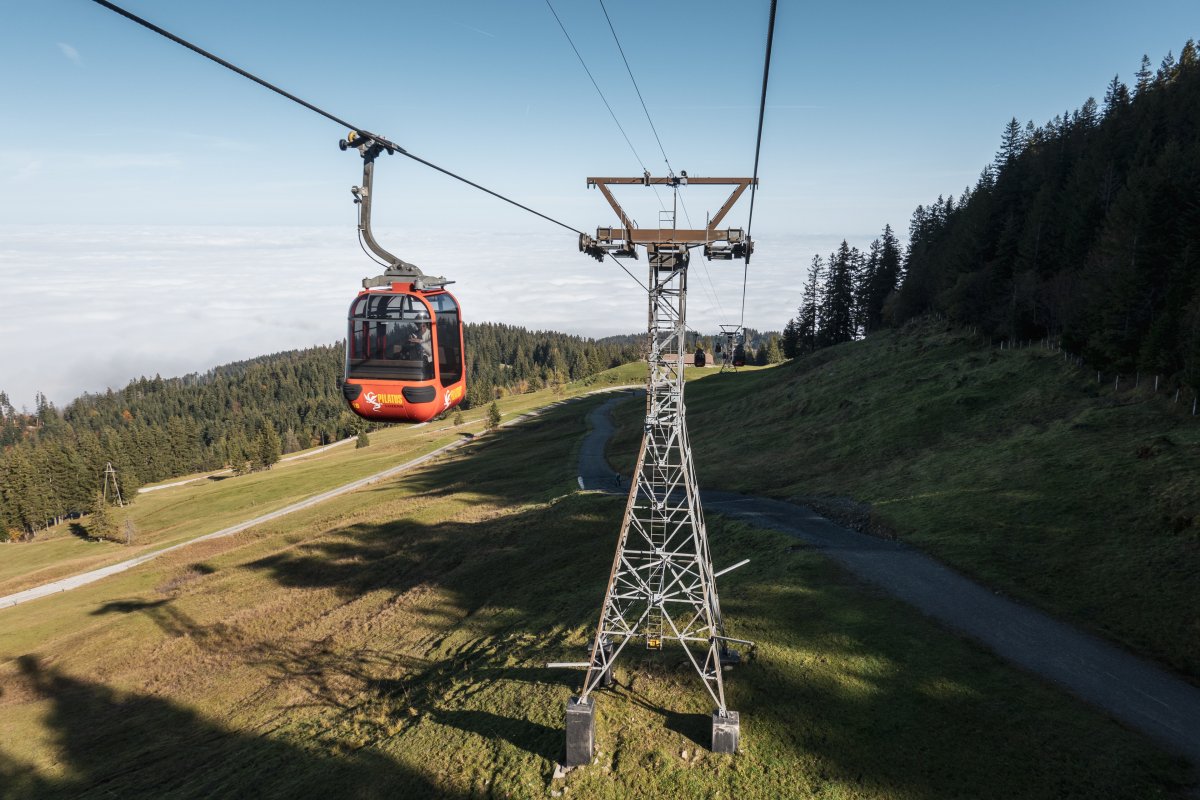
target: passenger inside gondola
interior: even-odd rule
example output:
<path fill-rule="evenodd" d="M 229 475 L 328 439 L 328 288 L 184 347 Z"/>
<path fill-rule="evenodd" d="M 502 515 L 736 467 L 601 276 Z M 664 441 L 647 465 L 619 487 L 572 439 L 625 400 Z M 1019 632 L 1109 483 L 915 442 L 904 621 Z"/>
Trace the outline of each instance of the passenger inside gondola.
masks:
<path fill-rule="evenodd" d="M 433 347 L 430 315 L 426 306 L 409 295 L 362 295 L 351 307 L 347 378 L 413 381 L 431 380 L 434 376 Z"/>
<path fill-rule="evenodd" d="M 412 325 L 407 344 L 407 357 L 414 360 L 420 359 L 428 363 L 432 361 L 432 337 L 431 326 L 429 322 L 417 322 Z"/>

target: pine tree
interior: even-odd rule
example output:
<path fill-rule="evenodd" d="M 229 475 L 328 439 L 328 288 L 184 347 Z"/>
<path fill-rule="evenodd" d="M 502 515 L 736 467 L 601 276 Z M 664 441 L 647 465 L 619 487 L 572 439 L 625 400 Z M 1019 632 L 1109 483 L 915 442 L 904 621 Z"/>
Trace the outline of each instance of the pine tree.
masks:
<path fill-rule="evenodd" d="M 358 434 L 356 442 L 356 449 L 360 449 L 368 447 L 370 445 L 370 441 L 368 433 L 365 427 L 363 427 Z"/>
<path fill-rule="evenodd" d="M 250 447 L 240 429 L 231 433 L 226 440 L 226 462 L 231 469 L 234 475 L 242 475 L 248 473 L 251 469 L 251 460 Z"/>
<path fill-rule="evenodd" d="M 1147 54 L 1143 54 L 1139 69 L 1135 74 L 1135 96 L 1142 96 L 1150 86 L 1153 75 L 1151 68 L 1151 62 Z"/>
<path fill-rule="evenodd" d="M 1018 120 L 1014 117 L 1006 125 L 1002 133 L 1001 145 L 994 159 L 994 167 L 997 174 L 1001 174 L 1014 163 L 1024 149 L 1025 138 Z"/>
<path fill-rule="evenodd" d="M 791 319 L 786 323 L 781 341 L 781 351 L 784 358 L 789 359 L 796 358 L 799 353 L 800 343 L 799 326 L 796 319 Z"/>
<path fill-rule="evenodd" d="M 781 363 L 784 359 L 783 351 L 780 345 L 779 337 L 773 335 L 769 337 L 766 345 L 760 348 L 760 365 L 767 365 Z"/>
<path fill-rule="evenodd" d="M 280 460 L 281 452 L 281 440 L 274 427 L 269 424 L 264 424 L 259 437 L 258 446 L 258 456 L 260 465 L 264 469 L 269 469 Z"/>
<path fill-rule="evenodd" d="M 1155 80 L 1158 85 L 1163 85 L 1169 83 L 1175 78 L 1177 71 L 1177 66 L 1172 52 L 1168 50 L 1168 53 L 1161 62 Z"/>
<path fill-rule="evenodd" d="M 818 345 L 823 346 L 850 341 L 854 338 L 853 319 L 853 267 L 854 259 L 847 241 L 843 240 L 838 250 L 830 255 L 828 273 L 826 277 L 820 327 L 818 335 Z"/>
<path fill-rule="evenodd" d="M 500 424 L 502 416 L 497 403 L 494 400 L 489 407 L 486 423 L 486 428 L 490 430 L 498 428 Z"/>
<path fill-rule="evenodd" d="M 820 327 L 820 312 L 822 304 L 821 292 L 824 282 L 824 264 L 820 255 L 814 255 L 810 267 L 809 275 L 803 289 L 802 302 L 797 319 L 797 330 L 800 352 L 805 353 L 814 351 L 818 345 L 818 335 Z"/>
<path fill-rule="evenodd" d="M 1078 121 L 1082 129 L 1086 131 L 1095 127 L 1098 123 L 1100 118 L 1099 107 L 1094 97 L 1089 97 L 1080 108 Z"/>
<path fill-rule="evenodd" d="M 94 539 L 117 540 L 117 526 L 109 510 L 108 504 L 105 500 L 102 493 L 97 492 L 94 498 L 91 515 L 88 526 L 88 535 Z"/>
<path fill-rule="evenodd" d="M 857 328 L 863 336 L 879 327 L 882 311 L 883 299 L 876 298 L 880 260 L 882 252 L 882 242 L 878 238 L 872 241 L 868 252 L 854 278 L 855 322 Z"/>
<path fill-rule="evenodd" d="M 1118 109 L 1123 108 L 1129 104 L 1129 93 L 1127 88 L 1120 80 L 1118 75 L 1114 75 L 1106 90 L 1103 103 L 1103 113 L 1105 118 L 1109 117 Z"/>
<path fill-rule="evenodd" d="M 882 309 L 899 285 L 903 276 L 903 260 L 899 243 L 890 225 L 886 224 L 880 238 L 881 245 L 879 265 L 876 271 L 876 286 L 873 292 L 874 302 L 878 302 L 881 313 L 880 322 L 882 322 Z"/>
<path fill-rule="evenodd" d="M 1179 74 L 1184 74 L 1190 70 L 1195 69 L 1198 62 L 1198 57 L 1196 45 L 1193 39 L 1189 38 L 1181 50 L 1178 65 Z"/>

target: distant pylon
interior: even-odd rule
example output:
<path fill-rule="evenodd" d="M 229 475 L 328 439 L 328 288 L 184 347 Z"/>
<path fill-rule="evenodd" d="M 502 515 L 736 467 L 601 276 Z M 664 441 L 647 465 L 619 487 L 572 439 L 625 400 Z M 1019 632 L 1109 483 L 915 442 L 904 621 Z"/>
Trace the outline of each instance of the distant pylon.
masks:
<path fill-rule="evenodd" d="M 117 473 L 110 460 L 106 465 L 104 472 L 105 479 L 103 493 L 103 499 L 107 504 L 110 481 L 114 492 L 118 506 L 123 508 L 123 499 L 121 495 L 119 484 L 117 480 Z"/>
<path fill-rule="evenodd" d="M 742 330 L 740 326 L 728 325 L 721 325 L 721 331 L 720 335 L 724 340 L 724 351 L 720 372 L 732 371 L 736 372 L 738 367 L 736 355 L 739 347 L 745 347 L 742 343 Z M 744 358 L 744 348 L 741 356 Z"/>

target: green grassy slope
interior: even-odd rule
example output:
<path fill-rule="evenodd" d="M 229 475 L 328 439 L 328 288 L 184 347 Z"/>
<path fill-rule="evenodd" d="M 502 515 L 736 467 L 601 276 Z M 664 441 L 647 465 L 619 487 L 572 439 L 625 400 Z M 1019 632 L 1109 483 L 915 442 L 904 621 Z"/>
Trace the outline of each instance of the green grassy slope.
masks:
<path fill-rule="evenodd" d="M 718 522 L 712 526 L 714 560 L 754 559 L 721 582 L 723 611 L 733 634 L 761 641 L 758 659 L 730 673 L 730 704 L 743 713 L 743 753 L 733 758 L 707 753 L 709 703 L 678 650 L 632 652 L 617 668 L 618 688 L 599 694 L 598 762 L 552 781 L 553 761 L 561 752 L 563 707 L 580 674 L 544 669 L 547 660 L 578 660 L 586 650 L 611 560 L 623 502 L 574 490 L 576 449 L 595 398 L 553 409 L 534 421 L 489 435 L 417 472 L 225 539 L 202 543 L 108 580 L 0 613 L 0 794 L 9 797 L 544 797 L 567 788 L 573 797 L 908 798 L 957 797 L 1179 797 L 1192 778 L 1183 764 L 1098 714 L 868 590 L 788 537 Z"/>
<path fill-rule="evenodd" d="M 0 544 L 0 596 L 127 559 L 227 527 L 410 460 L 458 439 L 462 434 L 482 432 L 487 407 L 465 411 L 463 426 L 452 426 L 450 418 L 423 426 L 395 425 L 371 433 L 371 447 L 357 450 L 352 442 L 305 458 L 279 463 L 272 470 L 236 477 L 225 474 L 197 482 L 139 495 L 126 511 L 113 511 L 122 520 L 126 515 L 136 524 L 137 536 L 133 546 L 90 540 L 86 533 L 87 519 L 65 523 L 40 533 L 33 542 Z M 628 364 L 568 385 L 558 394 L 549 389 L 527 394 L 508 396 L 498 401 L 504 421 L 566 397 L 574 397 L 594 389 L 641 381 L 645 365 Z"/>
<path fill-rule="evenodd" d="M 1067 364 L 1058 352 L 1033 349 L 998 351 L 963 333 L 925 322 L 817 353 L 768 371 L 708 378 L 688 386 L 689 423 L 702 485 L 794 499 L 883 534 L 899 536 L 993 587 L 1040 606 L 1153 657 L 1196 680 L 1200 674 L 1200 421 L 1143 387 L 1114 394 L 1111 379 L 1098 387 L 1094 374 Z M 626 472 L 640 434 L 639 409 L 627 404 L 613 452 Z"/>

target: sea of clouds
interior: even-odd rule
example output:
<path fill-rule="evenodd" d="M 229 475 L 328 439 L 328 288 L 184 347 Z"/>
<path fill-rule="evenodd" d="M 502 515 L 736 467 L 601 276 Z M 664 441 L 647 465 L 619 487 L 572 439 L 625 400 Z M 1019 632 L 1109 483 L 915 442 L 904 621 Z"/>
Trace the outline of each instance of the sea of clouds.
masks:
<path fill-rule="evenodd" d="M 60 406 L 81 393 L 121 387 L 137 376 L 176 376 L 267 353 L 331 343 L 343 337 L 346 310 L 363 277 L 380 272 L 358 247 L 353 228 L 284 228 L 81 226 L 63 228 L 42 226 L 0 226 L 0 386 L 18 407 L 30 405 L 39 390 Z M 646 317 L 644 292 L 612 262 L 599 263 L 579 253 L 574 236 L 551 231 L 496 234 L 379 229 L 375 236 L 399 257 L 456 281 L 450 288 L 460 300 L 469 321 L 493 321 L 593 336 L 643 331 Z M 758 329 L 780 329 L 795 312 L 812 254 L 833 251 L 840 236 L 760 236 L 750 265 L 745 322 Z M 740 317 L 743 263 L 692 259 L 687 317 L 690 326 L 705 333 Z M 645 260 L 622 262 L 644 282 Z M 864 247 L 870 235 L 851 242 Z"/>

